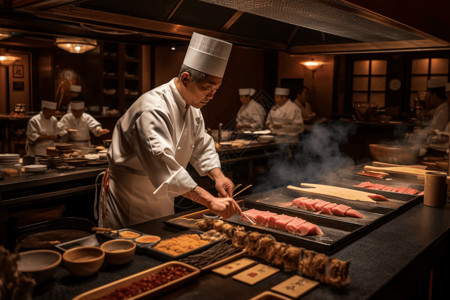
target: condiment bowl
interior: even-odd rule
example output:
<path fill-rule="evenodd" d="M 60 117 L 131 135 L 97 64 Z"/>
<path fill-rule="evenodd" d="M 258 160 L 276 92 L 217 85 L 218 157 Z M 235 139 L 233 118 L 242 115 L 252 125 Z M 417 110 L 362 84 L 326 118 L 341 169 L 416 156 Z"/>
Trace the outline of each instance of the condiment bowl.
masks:
<path fill-rule="evenodd" d="M 99 270 L 103 263 L 105 258 L 105 253 L 101 248 L 97 247 L 77 247 L 66 251 L 63 255 L 63 262 L 66 269 L 73 275 L 77 277 L 86 277 L 95 274 Z"/>
<path fill-rule="evenodd" d="M 122 265 L 127 263 L 133 259 L 136 249 L 136 245 L 133 241 L 120 239 L 111 240 L 106 242 L 101 245 L 101 249 L 105 252 L 105 261 L 110 264 L 115 265 Z"/>
<path fill-rule="evenodd" d="M 19 253 L 19 259 L 17 263 L 18 271 L 31 274 L 35 280 L 38 285 L 50 279 L 55 270 L 60 264 L 62 259 L 61 254 L 55 251 L 51 250 L 34 250 L 22 252 Z"/>

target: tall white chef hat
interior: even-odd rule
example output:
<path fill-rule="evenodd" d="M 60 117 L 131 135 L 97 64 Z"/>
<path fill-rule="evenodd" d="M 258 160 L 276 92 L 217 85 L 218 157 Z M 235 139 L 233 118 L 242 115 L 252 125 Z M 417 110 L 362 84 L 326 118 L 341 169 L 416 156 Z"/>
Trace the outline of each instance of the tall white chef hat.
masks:
<path fill-rule="evenodd" d="M 289 94 L 289 90 L 288 88 L 284 88 L 279 87 L 275 88 L 275 94 L 277 95 L 284 96 L 288 96 Z"/>
<path fill-rule="evenodd" d="M 54 109 L 58 108 L 57 107 L 57 103 L 56 102 L 48 101 L 41 101 L 41 108 Z"/>
<path fill-rule="evenodd" d="M 450 92 L 450 83 L 446 83 L 446 92 Z"/>
<path fill-rule="evenodd" d="M 239 89 L 239 95 L 242 96 L 253 96 L 255 94 L 256 90 L 252 88 L 242 88 L 244 89 Z"/>
<path fill-rule="evenodd" d="M 70 105 L 71 110 L 80 110 L 85 108 L 85 102 L 83 101 L 72 101 L 71 100 Z"/>
<path fill-rule="evenodd" d="M 198 71 L 217 77 L 223 77 L 226 67 L 231 50 L 232 44 L 225 41 L 200 34 L 194 32 L 184 59 L 183 64 Z"/>
<path fill-rule="evenodd" d="M 427 83 L 427 87 L 430 88 L 436 88 L 445 87 L 446 81 L 442 79 L 429 79 Z"/>
<path fill-rule="evenodd" d="M 79 93 L 83 90 L 82 89 L 81 85 L 72 85 L 74 84 L 70 85 L 70 91 Z"/>

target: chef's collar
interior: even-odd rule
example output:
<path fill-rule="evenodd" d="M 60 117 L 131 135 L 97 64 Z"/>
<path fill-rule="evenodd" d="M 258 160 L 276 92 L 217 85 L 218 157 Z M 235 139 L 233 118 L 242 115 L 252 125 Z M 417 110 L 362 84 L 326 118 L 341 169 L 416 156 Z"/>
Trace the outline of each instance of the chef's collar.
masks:
<path fill-rule="evenodd" d="M 189 106 L 186 102 L 181 94 L 178 90 L 175 85 L 175 78 L 170 81 L 169 85 L 171 89 L 174 96 L 174 99 L 177 105 L 183 113 L 189 108 Z"/>

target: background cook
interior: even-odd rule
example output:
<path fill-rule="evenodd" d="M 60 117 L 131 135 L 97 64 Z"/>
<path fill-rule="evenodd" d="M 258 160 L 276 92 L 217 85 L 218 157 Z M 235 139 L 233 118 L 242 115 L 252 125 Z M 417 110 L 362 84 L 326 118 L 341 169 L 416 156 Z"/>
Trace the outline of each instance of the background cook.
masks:
<path fill-rule="evenodd" d="M 68 142 L 74 145 L 74 147 L 90 147 L 90 131 L 97 137 L 111 132 L 107 129 L 103 129 L 101 124 L 93 117 L 89 114 L 85 112 L 85 103 L 82 101 L 71 101 L 69 106 L 70 106 L 69 112 L 63 116 L 59 122 L 61 126 L 67 133 Z"/>
<path fill-rule="evenodd" d="M 289 89 L 285 88 L 277 87 L 275 90 L 275 105 L 271 109 L 269 113 L 266 121 L 266 125 L 272 132 L 280 134 L 293 134 L 291 135 L 302 133 L 304 130 L 304 124 L 301 111 L 299 107 L 293 102 L 289 98 Z"/>
<path fill-rule="evenodd" d="M 47 155 L 47 147 L 54 147 L 55 141 L 64 135 L 64 130 L 58 123 L 57 119 L 54 116 L 56 111 L 57 103 L 50 101 L 41 101 L 41 112 L 33 117 L 28 121 L 26 133 L 27 137 L 26 142 L 26 151 L 28 156 L 38 155 L 43 156 Z"/>
<path fill-rule="evenodd" d="M 253 95 L 255 94 L 256 90 L 252 88 L 243 88 L 239 90 L 239 94 L 240 100 L 242 104 L 238 112 L 236 120 L 236 129 L 241 130 L 248 130 L 253 131 L 258 130 L 262 130 L 264 126 L 264 122 L 266 113 L 262 105 L 257 102 L 253 99 Z"/>
<path fill-rule="evenodd" d="M 100 202 L 100 212 L 105 212 L 100 216 L 99 225 L 118 228 L 164 216 L 174 213 L 173 197 L 182 195 L 207 207 L 213 212 L 227 218 L 242 211 L 231 197 L 234 184 L 222 173 L 212 137 L 205 132 L 204 122 L 200 109 L 210 101 L 221 84 L 223 75 L 227 64 L 232 45 L 227 42 L 199 34 L 194 32 L 178 77 L 142 95 L 127 111 L 116 124 L 107 157 L 109 164 L 109 180 L 104 180 L 106 191 L 103 198 L 105 202 Z M 190 162 L 200 175 L 207 175 L 215 181 L 215 186 L 222 198 L 215 197 L 197 185 L 185 168 Z"/>

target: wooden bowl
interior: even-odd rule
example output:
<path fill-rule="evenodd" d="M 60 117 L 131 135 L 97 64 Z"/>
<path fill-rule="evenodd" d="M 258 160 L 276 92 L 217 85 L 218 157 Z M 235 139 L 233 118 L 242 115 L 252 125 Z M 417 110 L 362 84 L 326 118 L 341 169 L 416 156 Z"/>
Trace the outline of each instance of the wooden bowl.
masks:
<path fill-rule="evenodd" d="M 120 239 L 111 240 L 106 242 L 101 245 L 101 249 L 105 252 L 105 261 L 110 264 L 115 265 L 122 265 L 127 263 L 133 259 L 136 249 L 136 245 L 133 241 Z"/>
<path fill-rule="evenodd" d="M 73 159 L 66 159 L 65 162 L 71 166 L 82 167 L 86 166 L 89 160 L 87 159 L 81 159 L 75 158 Z"/>
<path fill-rule="evenodd" d="M 63 255 L 63 262 L 66 269 L 73 275 L 77 277 L 86 277 L 94 274 L 98 272 L 104 261 L 105 257 L 105 253 L 101 248 L 97 247 L 77 247 L 66 251 Z"/>
<path fill-rule="evenodd" d="M 22 252 L 19 253 L 19 259 L 17 263 L 18 269 L 21 272 L 27 273 L 31 274 L 36 281 L 37 285 L 45 282 L 51 278 L 55 270 L 60 264 L 62 259 L 61 254 L 55 251 L 51 250 L 42 250 L 34 250 Z"/>
<path fill-rule="evenodd" d="M 418 147 L 397 145 L 371 144 L 369 145 L 370 155 L 373 161 L 378 161 L 388 163 L 405 165 L 414 164 L 417 162 L 419 155 L 420 148 Z"/>

